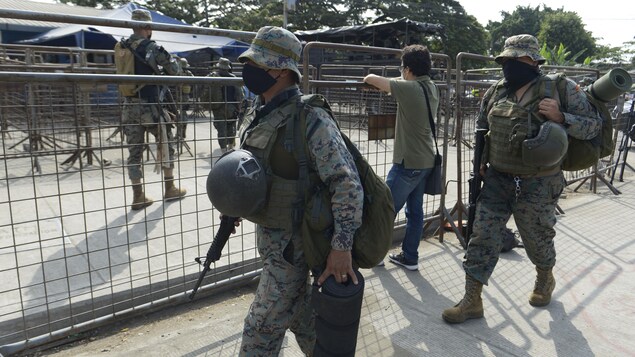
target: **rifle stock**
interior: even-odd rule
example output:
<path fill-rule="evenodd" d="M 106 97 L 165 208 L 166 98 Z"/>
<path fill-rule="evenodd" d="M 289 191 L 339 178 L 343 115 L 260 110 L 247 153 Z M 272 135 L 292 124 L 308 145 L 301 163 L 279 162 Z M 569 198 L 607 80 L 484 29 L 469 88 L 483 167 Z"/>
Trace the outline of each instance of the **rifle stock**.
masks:
<path fill-rule="evenodd" d="M 471 173 L 471 177 L 468 181 L 469 185 L 468 212 L 468 219 L 466 229 L 466 234 L 465 241 L 467 245 L 473 232 L 473 227 L 475 219 L 476 207 L 477 199 L 480 194 L 482 183 L 482 177 L 480 173 L 481 161 L 482 155 L 485 148 L 485 135 L 488 131 L 485 129 L 477 129 L 476 134 L 476 140 L 473 161 L 473 169 Z"/>
<path fill-rule="evenodd" d="M 206 255 L 204 263 L 202 263 L 203 267 L 196 284 L 188 298 L 193 301 L 195 295 L 201 284 L 205 276 L 210 269 L 211 264 L 219 259 L 223 249 L 231 234 L 234 229 L 234 225 L 237 218 L 222 215 L 220 226 Z M 194 259 L 197 263 L 201 264 L 201 256 Z"/>

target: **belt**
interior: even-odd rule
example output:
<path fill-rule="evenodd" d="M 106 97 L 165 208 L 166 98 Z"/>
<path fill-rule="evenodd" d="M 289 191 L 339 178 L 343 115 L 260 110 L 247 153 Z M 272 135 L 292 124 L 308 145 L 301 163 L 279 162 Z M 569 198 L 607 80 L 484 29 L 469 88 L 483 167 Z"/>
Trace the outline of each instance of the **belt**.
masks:
<path fill-rule="evenodd" d="M 560 172 L 561 168 L 559 166 L 552 169 L 546 171 L 542 171 L 532 174 L 518 174 L 503 172 L 496 170 L 495 171 L 501 175 L 506 176 L 512 177 L 527 178 L 536 178 L 550 176 L 554 175 Z"/>

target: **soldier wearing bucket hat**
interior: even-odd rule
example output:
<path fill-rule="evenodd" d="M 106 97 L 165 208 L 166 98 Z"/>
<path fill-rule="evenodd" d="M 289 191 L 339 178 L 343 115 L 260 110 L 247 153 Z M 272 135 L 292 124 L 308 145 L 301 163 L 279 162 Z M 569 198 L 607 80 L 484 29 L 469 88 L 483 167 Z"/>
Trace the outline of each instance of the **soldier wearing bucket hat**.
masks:
<path fill-rule="evenodd" d="M 123 130 L 127 140 L 129 155 L 127 160 L 128 174 L 132 184 L 133 194 L 131 209 L 140 210 L 152 204 L 153 200 L 145 195 L 142 181 L 144 174 L 141 164 L 145 145 L 146 132 L 154 134 L 157 144 L 157 164 L 155 171 L 162 171 L 165 185 L 164 199 L 169 201 L 182 198 L 186 194 L 185 190 L 175 186 L 173 170 L 174 166 L 175 146 L 172 130 L 170 115 L 161 103 L 162 98 L 160 85 L 142 85 L 132 84 L 119 86 L 120 92 L 124 100 L 123 113 Z M 130 19 L 144 24 L 134 24 L 132 28 L 134 33 L 127 39 L 123 39 L 115 45 L 115 61 L 118 74 L 152 75 L 159 74 L 177 75 L 181 73 L 180 63 L 162 47 L 152 40 L 151 14 L 148 10 L 140 9 L 134 9 Z"/>
<path fill-rule="evenodd" d="M 218 143 L 223 153 L 234 148 L 235 144 L 236 130 L 241 103 L 244 98 L 241 86 L 226 86 L 212 85 L 203 88 L 203 101 L 209 104 L 209 108 L 213 113 L 213 125 L 217 131 Z M 207 76 L 214 77 L 236 77 L 232 72 L 232 66 L 229 59 L 221 57 L 213 67 L 212 72 Z"/>
<path fill-rule="evenodd" d="M 586 141 L 598 136 L 603 121 L 577 84 L 562 75 L 543 75 L 538 66 L 546 61 L 540 54 L 540 46 L 535 36 L 523 34 L 509 37 L 505 42 L 504 49 L 494 60 L 502 65 L 504 78 L 490 88 L 484 96 L 477 122 L 477 143 L 487 138 L 481 157 L 482 164 L 478 169 L 483 177 L 483 187 L 477 201 L 475 218 L 463 264 L 466 275 L 465 294 L 458 304 L 443 311 L 442 318 L 449 323 L 460 323 L 472 318 L 484 317 L 482 290 L 492 274 L 502 248 L 506 222 L 513 215 L 528 257 L 535 266 L 536 272 L 535 284 L 529 296 L 529 304 L 536 307 L 549 305 L 556 283 L 553 271 L 556 261 L 554 245 L 557 201 L 565 186 L 561 165 L 567 151 L 568 136 Z"/>
<path fill-rule="evenodd" d="M 361 224 L 363 193 L 361 183 L 353 160 L 334 120 L 323 107 L 309 104 L 298 87 L 301 76 L 298 65 L 303 47 L 295 35 L 283 28 L 267 26 L 258 31 L 249 48 L 238 58 L 244 65 L 242 74 L 246 87 L 258 96 L 245 117 L 241 130 L 241 148 L 250 151 L 264 167 L 268 184 L 267 201 L 263 209 L 246 219 L 256 223 L 259 252 L 264 264 L 258 289 L 245 321 L 240 355 L 278 355 L 287 328 L 293 332 L 302 351 L 307 355 L 312 355 L 316 342 L 315 318 L 311 304 L 311 287 L 309 279 L 309 269 L 302 243 L 302 231 L 291 217 L 295 215 L 299 195 L 311 190 L 316 179 L 322 181 L 333 194 L 331 201 L 334 228 L 328 231 L 331 247 L 324 270 L 317 280 L 320 285 L 330 277 L 341 283 L 359 284 L 359 280 L 353 267 L 351 252 L 354 233 Z M 309 178 L 302 180 L 300 176 L 303 169 L 309 171 Z M 296 159 L 299 151 L 306 153 L 305 160 Z M 287 144 L 302 146 L 296 151 Z"/>

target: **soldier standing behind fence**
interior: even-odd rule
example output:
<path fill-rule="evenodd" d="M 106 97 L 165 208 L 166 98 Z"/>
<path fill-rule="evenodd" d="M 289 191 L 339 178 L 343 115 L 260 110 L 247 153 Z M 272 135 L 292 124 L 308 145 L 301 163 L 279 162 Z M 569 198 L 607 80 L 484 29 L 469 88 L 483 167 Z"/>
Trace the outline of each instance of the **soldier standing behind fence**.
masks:
<path fill-rule="evenodd" d="M 127 139 L 129 154 L 127 161 L 129 177 L 132 183 L 133 195 L 132 210 L 139 210 L 152 204 L 153 200 L 145 196 L 143 185 L 142 155 L 146 146 L 145 141 L 146 132 L 153 134 L 157 142 L 157 167 L 155 171 L 163 170 L 165 185 L 164 200 L 179 199 L 185 195 L 186 191 L 175 186 L 173 173 L 174 163 L 175 143 L 173 137 L 170 113 L 161 106 L 165 89 L 157 85 L 139 85 L 124 91 L 125 86 L 120 86 L 120 91 L 124 97 L 123 116 L 123 129 Z M 118 70 L 127 66 L 121 62 L 134 61 L 133 75 L 148 75 L 159 74 L 164 72 L 170 75 L 180 74 L 181 70 L 179 63 L 161 46 L 151 40 L 152 32 L 151 24 L 152 20 L 150 12 L 146 10 L 137 9 L 132 12 L 131 20 L 148 22 L 143 26 L 133 25 L 133 34 L 127 39 L 121 41 L 116 48 L 115 60 Z"/>
<path fill-rule="evenodd" d="M 219 144 L 222 152 L 233 149 L 235 145 L 236 128 L 240 106 L 243 97 L 242 88 L 239 86 L 212 86 L 209 91 L 209 97 L 205 97 L 204 100 L 209 100 L 213 115 L 213 124 L 217 131 Z M 226 58 L 221 57 L 209 76 L 214 77 L 236 77 L 232 72 L 232 66 L 230 61 Z"/>

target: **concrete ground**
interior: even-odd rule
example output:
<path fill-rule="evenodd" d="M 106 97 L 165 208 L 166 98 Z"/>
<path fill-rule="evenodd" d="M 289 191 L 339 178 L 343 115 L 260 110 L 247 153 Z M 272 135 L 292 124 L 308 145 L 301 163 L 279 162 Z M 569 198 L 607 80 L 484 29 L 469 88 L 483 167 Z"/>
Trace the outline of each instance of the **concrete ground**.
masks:
<path fill-rule="evenodd" d="M 456 304 L 463 294 L 464 276 L 461 263 L 464 252 L 453 233 L 447 233 L 443 244 L 434 238 L 425 239 L 420 246 L 419 271 L 409 272 L 387 261 L 385 266 L 361 271 L 367 280 L 357 346 L 358 356 L 635 356 L 635 233 L 635 222 L 632 218 L 635 207 L 635 173 L 627 165 L 623 182 L 613 182 L 623 194 L 615 195 L 600 182 L 596 194 L 589 192 L 586 183 L 576 193 L 571 190 L 578 185 L 570 185 L 559 204 L 565 213 L 558 217 L 556 244 L 558 259 L 554 272 L 557 284 L 551 304 L 544 308 L 533 308 L 527 300 L 535 278 L 534 269 L 521 247 L 503 254 L 491 279 L 483 294 L 485 317 L 457 325 L 446 324 L 441 318 L 442 310 Z M 68 344 L 41 351 L 30 351 L 21 355 L 60 356 L 236 356 L 240 345 L 242 324 L 257 285 L 253 283 L 187 304 L 119 322 L 115 324 L 72 337 Z M 287 332 L 280 356 L 302 356 L 292 334 Z"/>

